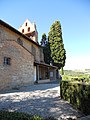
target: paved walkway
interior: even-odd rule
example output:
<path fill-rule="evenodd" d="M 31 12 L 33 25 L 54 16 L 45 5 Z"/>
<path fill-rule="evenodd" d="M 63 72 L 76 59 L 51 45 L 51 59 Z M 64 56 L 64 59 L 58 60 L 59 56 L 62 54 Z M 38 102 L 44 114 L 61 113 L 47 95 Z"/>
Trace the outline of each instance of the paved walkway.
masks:
<path fill-rule="evenodd" d="M 40 115 L 44 117 L 51 116 L 53 116 L 57 118 L 64 117 L 64 118 L 70 116 L 76 118 L 81 116 L 81 114 L 74 109 L 72 107 L 69 103 L 65 101 L 60 98 L 60 95 L 59 90 L 60 92 L 59 84 L 55 83 L 50 83 L 52 84 L 48 83 L 50 84 L 39 84 L 31 86 L 25 87 L 23 87 L 19 90 L 14 90 L 9 92 L 9 91 L 6 93 L 0 93 L 0 110 L 6 110 L 10 111 L 25 112 L 31 114 L 36 114 Z"/>

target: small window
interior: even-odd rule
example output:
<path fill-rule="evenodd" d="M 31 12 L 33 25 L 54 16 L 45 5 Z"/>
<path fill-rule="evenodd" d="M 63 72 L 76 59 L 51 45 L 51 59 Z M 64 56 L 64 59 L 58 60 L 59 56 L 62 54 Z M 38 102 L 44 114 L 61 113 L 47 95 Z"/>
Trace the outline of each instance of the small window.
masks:
<path fill-rule="evenodd" d="M 28 33 L 30 31 L 30 27 L 28 27 Z"/>
<path fill-rule="evenodd" d="M 24 33 L 24 29 L 22 29 L 22 33 Z"/>
<path fill-rule="evenodd" d="M 26 27 L 27 25 L 27 21 L 25 25 Z"/>
<path fill-rule="evenodd" d="M 18 44 L 21 44 L 19 45 L 23 46 L 23 42 L 19 37 L 17 40 Z"/>
<path fill-rule="evenodd" d="M 7 57 L 4 57 L 4 65 L 10 65 L 11 63 L 11 58 Z"/>

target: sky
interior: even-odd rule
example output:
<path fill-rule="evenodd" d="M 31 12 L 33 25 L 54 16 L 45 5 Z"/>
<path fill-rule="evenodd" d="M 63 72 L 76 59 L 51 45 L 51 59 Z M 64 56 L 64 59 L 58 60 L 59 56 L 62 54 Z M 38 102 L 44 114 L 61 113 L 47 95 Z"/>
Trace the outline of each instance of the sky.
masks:
<path fill-rule="evenodd" d="M 62 34 L 64 46 L 66 50 L 66 63 L 64 69 L 68 69 L 72 70 L 77 69 L 81 70 L 82 69 L 90 69 L 90 26 L 90 0 L 0 0 L 0 19 L 4 21 L 15 28 L 18 29 L 21 24 L 28 18 L 31 22 L 35 22 L 37 27 L 38 33 L 38 37 L 39 43 L 44 32 L 48 37 L 48 33 L 50 30 L 51 25 L 57 20 L 59 20 L 61 24 L 62 30 Z"/>

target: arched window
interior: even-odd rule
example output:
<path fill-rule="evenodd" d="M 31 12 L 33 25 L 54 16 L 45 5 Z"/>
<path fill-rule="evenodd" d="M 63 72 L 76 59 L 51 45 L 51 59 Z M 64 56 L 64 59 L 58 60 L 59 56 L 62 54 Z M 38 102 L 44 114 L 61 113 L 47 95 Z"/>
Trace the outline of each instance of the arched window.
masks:
<path fill-rule="evenodd" d="M 22 29 L 22 33 L 24 33 L 24 29 Z"/>
<path fill-rule="evenodd" d="M 27 25 L 27 21 L 25 25 L 26 27 Z"/>
<path fill-rule="evenodd" d="M 28 33 L 30 31 L 30 27 L 28 27 Z"/>

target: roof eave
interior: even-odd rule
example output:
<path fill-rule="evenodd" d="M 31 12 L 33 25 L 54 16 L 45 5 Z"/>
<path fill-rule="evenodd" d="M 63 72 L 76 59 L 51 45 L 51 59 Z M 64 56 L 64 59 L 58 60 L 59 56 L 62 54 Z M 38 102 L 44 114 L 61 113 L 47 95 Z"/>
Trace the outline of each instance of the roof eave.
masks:
<path fill-rule="evenodd" d="M 32 39 L 23 34 L 17 30 L 13 27 L 8 24 L 0 19 L 0 24 L 14 32 L 23 37 L 29 41 L 40 47 L 42 46 L 40 45 L 32 40 Z"/>
<path fill-rule="evenodd" d="M 50 65 L 45 63 L 37 62 L 35 60 L 34 65 L 40 65 L 48 67 L 52 67 L 53 68 L 58 69 L 58 67 Z"/>

